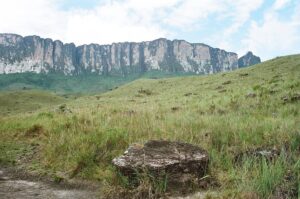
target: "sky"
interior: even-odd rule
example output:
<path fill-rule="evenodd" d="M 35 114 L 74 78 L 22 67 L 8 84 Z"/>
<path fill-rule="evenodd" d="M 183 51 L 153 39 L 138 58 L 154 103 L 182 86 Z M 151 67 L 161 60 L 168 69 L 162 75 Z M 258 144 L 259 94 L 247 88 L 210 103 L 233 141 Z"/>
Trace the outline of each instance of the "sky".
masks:
<path fill-rule="evenodd" d="M 61 40 L 65 43 L 74 43 L 78 45 L 94 43 L 103 44 L 109 44 L 116 42 L 132 41 L 136 42 L 153 40 L 158 38 L 181 39 L 195 43 L 202 43 L 237 53 L 241 56 L 250 51 L 266 60 L 279 56 L 300 53 L 300 0 L 294 0 L 0 0 L 0 33 L 15 33 L 23 36 L 32 35 Z"/>

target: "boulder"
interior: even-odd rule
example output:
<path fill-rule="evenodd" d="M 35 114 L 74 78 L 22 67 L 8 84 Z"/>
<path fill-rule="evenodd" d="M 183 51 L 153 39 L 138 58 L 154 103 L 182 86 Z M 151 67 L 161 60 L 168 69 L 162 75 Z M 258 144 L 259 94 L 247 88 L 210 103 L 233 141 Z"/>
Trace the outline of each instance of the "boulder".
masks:
<path fill-rule="evenodd" d="M 112 160 L 113 164 L 124 176 L 128 176 L 130 179 L 134 179 L 137 175 L 137 173 L 149 173 L 153 176 L 157 177 L 166 176 L 168 185 L 173 184 L 180 185 L 199 181 L 206 173 L 208 167 L 209 159 L 207 151 L 197 146 L 186 143 L 161 140 L 150 140 L 143 145 L 135 144 L 131 146 L 119 157 Z"/>

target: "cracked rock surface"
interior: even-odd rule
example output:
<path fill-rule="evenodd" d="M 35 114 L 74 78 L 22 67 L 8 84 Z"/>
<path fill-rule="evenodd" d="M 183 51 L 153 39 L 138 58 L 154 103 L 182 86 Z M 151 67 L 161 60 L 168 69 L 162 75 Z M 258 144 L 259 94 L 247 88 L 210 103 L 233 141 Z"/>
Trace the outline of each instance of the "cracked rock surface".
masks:
<path fill-rule="evenodd" d="M 157 176 L 166 175 L 168 178 L 168 183 L 180 185 L 181 184 L 186 184 L 190 182 L 194 182 L 198 180 L 205 175 L 208 165 L 209 159 L 207 151 L 197 146 L 192 145 L 187 143 L 166 141 L 162 140 L 151 140 L 142 145 L 135 144 L 129 147 L 127 151 L 125 151 L 123 155 L 114 159 L 113 158 L 113 163 L 119 170 L 123 175 L 130 177 L 134 177 L 136 172 L 144 172 L 146 171 Z"/>

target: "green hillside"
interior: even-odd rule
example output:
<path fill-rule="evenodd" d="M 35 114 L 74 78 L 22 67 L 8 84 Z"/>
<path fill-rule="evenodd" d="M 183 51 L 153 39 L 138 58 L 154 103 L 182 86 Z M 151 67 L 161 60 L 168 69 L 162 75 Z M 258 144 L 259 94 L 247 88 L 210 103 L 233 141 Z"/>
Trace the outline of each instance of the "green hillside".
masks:
<path fill-rule="evenodd" d="M 61 94 L 93 94 L 108 91 L 114 89 L 119 86 L 139 78 L 151 78 L 155 79 L 164 77 L 181 76 L 185 76 L 190 74 L 188 73 L 171 73 L 156 71 L 151 71 L 141 74 L 134 74 L 126 76 L 107 76 L 91 74 L 88 74 L 76 76 L 66 76 L 62 74 L 45 74 L 27 73 L 5 74 L 0 74 L 0 91 L 11 90 L 29 90 L 34 89 L 47 90 Z"/>
<path fill-rule="evenodd" d="M 0 92 L 0 116 L 14 114 L 30 112 L 32 112 L 39 109 L 44 108 L 44 109 L 50 106 L 60 104 L 67 101 L 68 100 L 64 97 L 58 96 L 52 93 L 36 90 L 26 90 L 22 91 L 4 91 Z"/>
<path fill-rule="evenodd" d="M 59 180 L 62 172 L 67 179 L 73 177 L 97 180 L 103 184 L 103 194 L 110 195 L 126 191 L 126 183 L 118 177 L 111 164 L 111 160 L 122 153 L 131 143 L 142 142 L 151 139 L 179 140 L 201 146 L 209 152 L 210 158 L 210 170 L 207 177 L 217 182 L 218 186 L 208 187 L 205 191 L 218 194 L 216 198 L 269 198 L 279 194 L 283 197 L 292 198 L 299 198 L 300 184 L 299 172 L 300 168 L 300 55 L 293 55 L 274 59 L 251 67 L 230 72 L 204 76 L 196 76 L 154 79 L 139 79 L 106 93 L 89 96 L 84 96 L 67 102 L 67 111 L 54 111 L 53 107 L 39 110 L 27 115 L 19 114 L 0 118 L 0 150 L 0 164 L 17 164 L 18 160 L 31 170 L 50 175 Z M 235 157 L 242 152 L 255 150 L 258 148 L 279 150 L 280 155 L 270 163 L 265 160 L 258 160 L 252 156 L 246 157 L 239 163 L 235 162 Z M 207 198 L 214 198 L 213 194 Z"/>

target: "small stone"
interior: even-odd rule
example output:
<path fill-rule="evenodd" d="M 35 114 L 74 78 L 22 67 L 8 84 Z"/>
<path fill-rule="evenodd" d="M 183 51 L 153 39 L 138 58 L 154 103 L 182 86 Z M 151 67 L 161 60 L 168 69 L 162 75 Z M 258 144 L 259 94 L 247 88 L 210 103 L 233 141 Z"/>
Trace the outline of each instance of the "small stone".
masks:
<path fill-rule="evenodd" d="M 72 113 L 71 109 L 66 106 L 68 105 L 65 104 L 63 104 L 59 106 L 56 111 L 60 113 Z"/>
<path fill-rule="evenodd" d="M 233 81 L 229 80 L 222 83 L 224 85 L 231 84 L 232 82 Z"/>
<path fill-rule="evenodd" d="M 260 158 L 264 158 L 268 161 L 271 161 L 275 159 L 280 155 L 280 151 L 279 151 L 276 149 L 260 148 L 256 148 L 258 149 L 247 150 L 249 151 L 242 152 L 235 156 L 235 162 L 240 162 L 242 161 L 244 157 Z"/>
<path fill-rule="evenodd" d="M 181 108 L 179 107 L 172 107 L 171 110 L 174 111 L 174 112 L 179 110 Z"/>
<path fill-rule="evenodd" d="M 296 94 L 291 97 L 291 102 L 299 101 L 300 99 L 300 94 Z"/>
<path fill-rule="evenodd" d="M 0 181 L 6 181 L 10 179 L 6 176 L 4 176 L 4 173 L 1 169 L 0 172 Z"/>
<path fill-rule="evenodd" d="M 7 177 L 0 177 L 0 181 L 6 181 L 10 179 Z"/>
<path fill-rule="evenodd" d="M 286 103 L 291 102 L 289 103 L 295 102 L 300 100 L 300 94 L 295 94 L 291 96 L 284 96 L 281 98 L 283 101 L 283 103 Z"/>
<path fill-rule="evenodd" d="M 240 73 L 239 76 L 244 77 L 248 76 L 250 74 L 246 73 Z"/>
<path fill-rule="evenodd" d="M 193 94 L 194 93 L 188 93 L 184 94 L 184 96 L 189 96 Z"/>
<path fill-rule="evenodd" d="M 251 92 L 247 94 L 246 97 L 247 98 L 255 98 L 257 96 L 256 93 Z"/>

